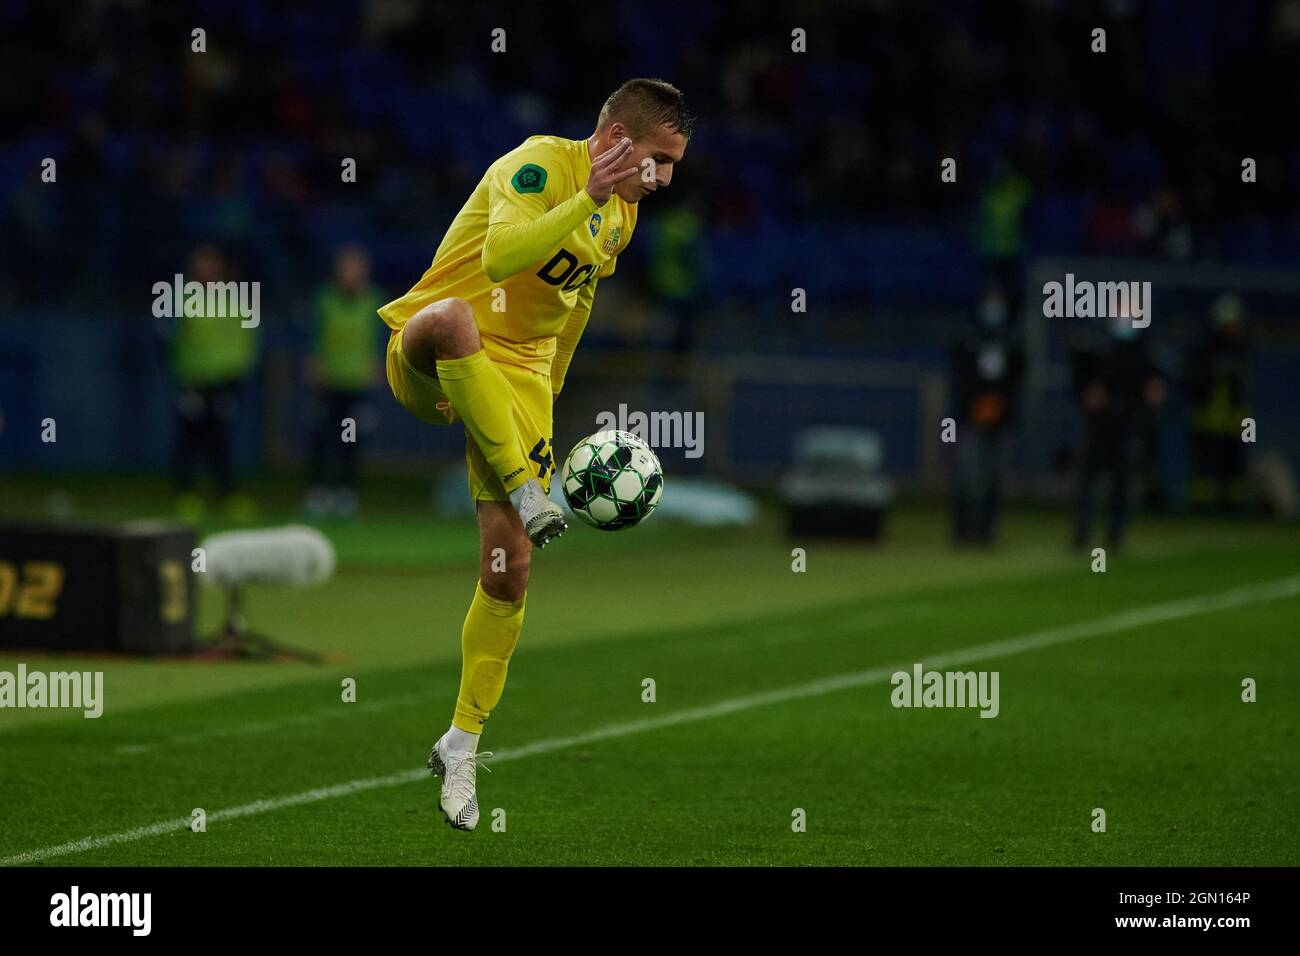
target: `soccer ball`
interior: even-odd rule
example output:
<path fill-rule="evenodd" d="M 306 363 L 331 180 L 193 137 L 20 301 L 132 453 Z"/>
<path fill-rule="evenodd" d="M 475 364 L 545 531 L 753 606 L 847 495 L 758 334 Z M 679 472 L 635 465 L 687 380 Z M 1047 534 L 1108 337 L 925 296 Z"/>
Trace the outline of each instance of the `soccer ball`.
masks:
<path fill-rule="evenodd" d="M 648 444 L 633 434 L 623 431 L 609 430 L 596 433 L 578 442 L 567 456 L 562 472 L 562 487 L 569 506 L 582 521 L 600 530 L 613 531 L 635 526 L 649 516 L 659 502 L 663 491 L 663 475 L 659 460 Z"/>

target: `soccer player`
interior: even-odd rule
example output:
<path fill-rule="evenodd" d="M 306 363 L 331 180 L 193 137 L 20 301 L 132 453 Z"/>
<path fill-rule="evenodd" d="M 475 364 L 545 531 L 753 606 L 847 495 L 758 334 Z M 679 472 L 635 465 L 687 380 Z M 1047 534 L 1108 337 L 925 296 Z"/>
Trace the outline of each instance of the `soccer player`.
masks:
<path fill-rule="evenodd" d="M 451 726 L 434 746 L 427 766 L 442 780 L 440 807 L 452 827 L 470 831 L 477 825 L 476 771 L 480 733 L 503 690 L 509 660 L 522 626 L 532 544 L 542 548 L 567 528 L 561 512 L 548 496 L 553 461 L 552 407 L 589 316 L 599 278 L 610 276 L 635 227 L 639 200 L 670 183 L 691 134 L 692 120 L 676 87 L 659 80 L 633 78 L 604 102 L 593 134 L 583 141 L 538 134 L 492 163 L 446 233 L 427 272 L 407 294 L 378 310 L 392 331 L 387 356 L 387 380 L 400 405 L 430 424 L 465 423 L 469 491 L 476 507 L 480 536 L 480 575 L 462 631 L 462 676 Z"/>

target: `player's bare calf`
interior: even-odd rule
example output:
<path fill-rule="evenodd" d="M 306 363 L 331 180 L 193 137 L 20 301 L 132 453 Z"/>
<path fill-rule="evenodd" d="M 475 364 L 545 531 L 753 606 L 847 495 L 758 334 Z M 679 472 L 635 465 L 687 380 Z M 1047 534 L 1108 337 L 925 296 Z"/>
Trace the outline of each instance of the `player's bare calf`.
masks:
<path fill-rule="evenodd" d="M 480 583 L 484 592 L 496 600 L 510 602 L 518 601 L 524 596 L 529 578 L 532 545 L 525 532 L 518 514 L 506 502 L 482 501 L 478 503 L 478 519 L 480 534 Z"/>

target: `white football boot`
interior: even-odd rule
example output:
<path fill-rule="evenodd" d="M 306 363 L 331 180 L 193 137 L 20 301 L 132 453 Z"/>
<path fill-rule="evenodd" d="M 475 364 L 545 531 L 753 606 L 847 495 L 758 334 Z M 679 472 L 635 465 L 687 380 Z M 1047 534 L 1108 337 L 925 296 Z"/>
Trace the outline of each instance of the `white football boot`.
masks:
<path fill-rule="evenodd" d="M 537 479 L 530 479 L 510 494 L 510 499 L 519 514 L 526 533 L 532 543 L 540 548 L 545 548 L 549 541 L 562 535 L 567 529 L 567 524 L 560 509 L 548 496 Z"/>
<path fill-rule="evenodd" d="M 442 779 L 440 802 L 440 807 L 450 825 L 458 830 L 471 831 L 476 827 L 479 817 L 476 789 L 476 777 L 477 761 L 491 757 L 493 752 L 476 753 L 451 751 L 446 747 L 445 736 L 436 742 L 431 752 L 427 765 L 433 775 Z"/>

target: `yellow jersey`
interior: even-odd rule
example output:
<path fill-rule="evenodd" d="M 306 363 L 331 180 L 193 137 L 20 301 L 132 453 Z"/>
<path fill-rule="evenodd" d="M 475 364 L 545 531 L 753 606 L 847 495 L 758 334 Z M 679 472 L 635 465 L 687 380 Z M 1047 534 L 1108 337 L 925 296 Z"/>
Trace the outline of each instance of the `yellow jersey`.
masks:
<path fill-rule="evenodd" d="M 636 207 L 615 194 L 600 208 L 585 190 L 591 163 L 587 141 L 540 135 L 531 137 L 492 164 L 453 221 L 423 277 L 408 293 L 377 310 L 387 325 L 397 331 L 422 308 L 440 299 L 459 296 L 471 305 L 485 350 L 491 359 L 550 374 L 556 353 L 556 338 L 564 333 L 571 316 L 569 356 L 589 312 L 597 279 L 614 273 L 618 254 L 628 245 L 636 222 Z"/>

